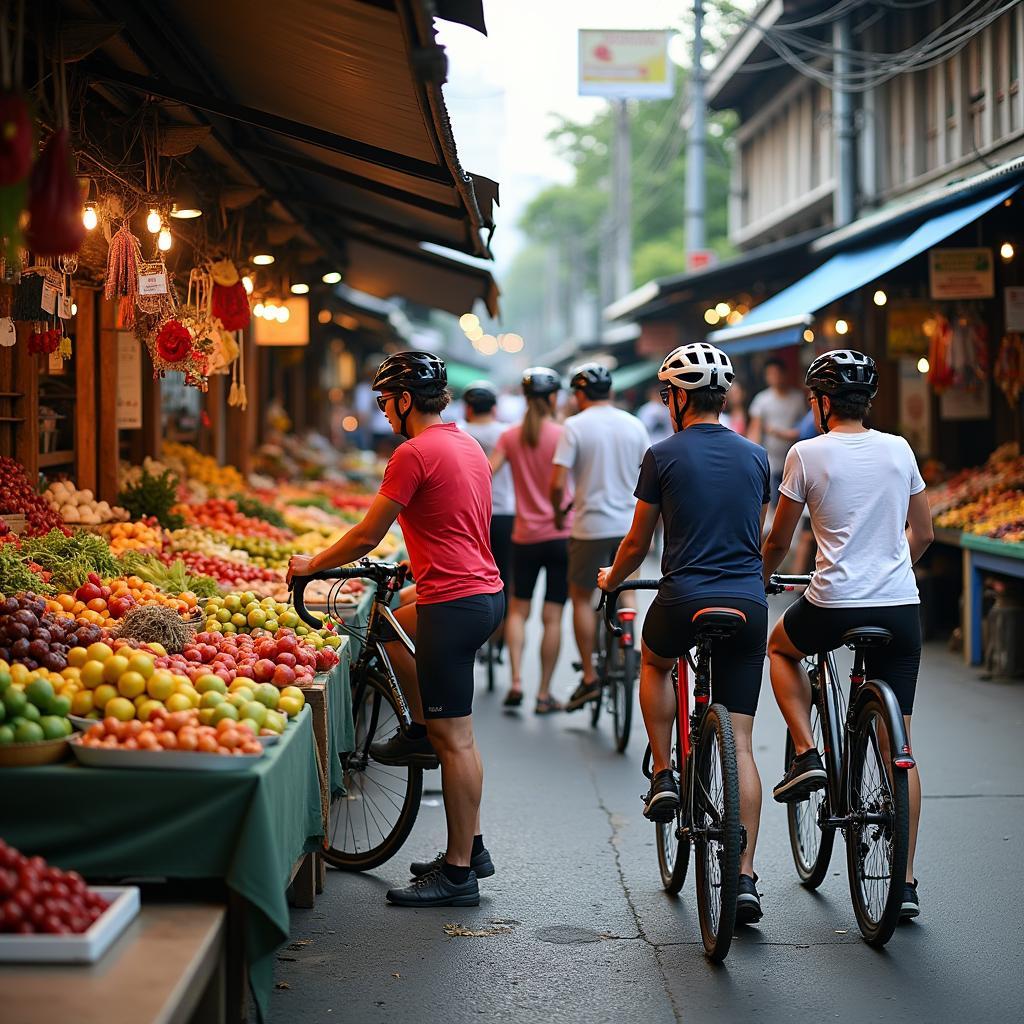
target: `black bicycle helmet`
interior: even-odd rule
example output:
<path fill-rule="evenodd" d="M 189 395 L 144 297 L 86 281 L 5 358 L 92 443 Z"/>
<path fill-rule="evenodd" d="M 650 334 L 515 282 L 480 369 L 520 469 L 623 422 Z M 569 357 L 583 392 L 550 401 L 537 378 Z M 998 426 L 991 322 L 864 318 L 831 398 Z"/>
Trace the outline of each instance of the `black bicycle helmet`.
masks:
<path fill-rule="evenodd" d="M 389 355 L 380 365 L 371 383 L 371 390 L 385 392 L 396 392 L 405 391 L 425 397 L 440 395 L 447 387 L 447 373 L 444 361 L 436 355 L 424 351 L 410 350 Z"/>
<path fill-rule="evenodd" d="M 525 370 L 522 377 L 522 387 L 525 397 L 543 397 L 558 392 L 562 386 L 561 378 L 555 371 L 547 367 L 535 366 Z"/>
<path fill-rule="evenodd" d="M 878 391 L 879 377 L 875 361 L 870 357 L 856 350 L 840 349 L 827 352 L 815 358 L 808 368 L 805 378 L 805 386 L 817 394 L 834 395 L 855 392 L 865 393 L 871 399 Z"/>
<path fill-rule="evenodd" d="M 573 391 L 582 391 L 588 398 L 596 400 L 607 398 L 612 386 L 611 372 L 603 365 L 593 361 L 582 364 L 574 370 L 571 378 L 570 387 Z"/>
<path fill-rule="evenodd" d="M 498 394 L 497 390 L 491 382 L 486 380 L 477 380 L 470 383 L 464 390 L 462 396 L 463 400 L 474 412 L 481 413 L 487 412 L 494 408 L 497 402 Z"/>

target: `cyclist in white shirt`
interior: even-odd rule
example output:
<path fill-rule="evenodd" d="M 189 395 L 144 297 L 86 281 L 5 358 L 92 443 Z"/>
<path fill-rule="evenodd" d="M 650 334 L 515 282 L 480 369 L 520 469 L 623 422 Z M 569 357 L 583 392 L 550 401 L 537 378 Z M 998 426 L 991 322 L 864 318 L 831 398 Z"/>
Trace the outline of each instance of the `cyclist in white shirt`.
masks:
<path fill-rule="evenodd" d="M 839 647 L 843 635 L 852 628 L 876 625 L 892 632 L 890 645 L 866 651 L 867 674 L 887 681 L 900 704 L 909 737 L 921 651 L 919 597 L 913 567 L 934 538 L 924 484 L 911 448 L 903 438 L 866 428 L 864 422 L 879 383 L 874 359 L 854 350 L 834 350 L 817 357 L 807 370 L 806 385 L 813 393 L 813 410 L 822 435 L 796 443 L 787 455 L 776 516 L 763 547 L 765 581 L 784 559 L 806 503 L 818 551 L 814 578 L 804 595 L 789 607 L 770 637 L 769 648 L 772 687 L 794 742 L 795 758 L 773 793 L 778 802 L 798 801 L 825 785 L 826 773 L 812 735 L 810 717 L 811 687 L 799 663 L 803 657 Z M 920 779 L 916 767 L 909 772 L 911 831 L 902 916 L 909 918 L 920 914 L 913 864 L 921 807 Z"/>
<path fill-rule="evenodd" d="M 593 662 L 595 630 L 595 597 L 598 570 L 613 562 L 619 545 L 631 526 L 635 503 L 633 492 L 639 468 L 650 445 L 647 430 L 637 418 L 611 404 L 612 379 L 608 369 L 597 362 L 588 362 L 575 369 L 570 382 L 581 412 L 567 419 L 555 455 L 550 497 L 557 514 L 563 508 L 566 485 L 571 473 L 574 484 L 574 521 L 569 543 L 569 591 L 573 606 L 574 631 L 584 677 L 566 705 L 570 712 L 601 696 L 601 684 L 596 675 Z"/>

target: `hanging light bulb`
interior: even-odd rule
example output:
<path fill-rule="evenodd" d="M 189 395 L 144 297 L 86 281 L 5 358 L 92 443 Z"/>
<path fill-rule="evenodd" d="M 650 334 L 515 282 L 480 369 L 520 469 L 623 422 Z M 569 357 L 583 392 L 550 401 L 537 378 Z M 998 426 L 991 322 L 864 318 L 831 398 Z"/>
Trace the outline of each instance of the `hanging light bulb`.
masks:
<path fill-rule="evenodd" d="M 843 319 L 837 319 L 835 323 L 835 332 L 841 336 L 849 333 L 850 327 L 849 323 Z"/>
<path fill-rule="evenodd" d="M 95 229 L 98 224 L 98 216 L 94 204 L 90 203 L 85 205 L 83 212 L 83 223 L 86 229 L 90 231 Z"/>
<path fill-rule="evenodd" d="M 873 301 L 875 305 L 880 307 L 886 305 L 887 301 L 887 295 L 884 290 L 879 289 L 874 292 Z"/>
<path fill-rule="evenodd" d="M 916 365 L 920 374 L 927 374 L 930 370 L 930 365 L 929 360 L 925 357 L 921 357 Z"/>
<path fill-rule="evenodd" d="M 324 274 L 322 278 L 323 283 L 331 285 L 339 283 L 342 277 L 341 273 L 336 271 L 332 271 Z"/>
<path fill-rule="evenodd" d="M 285 306 L 280 306 L 276 311 L 276 320 L 280 323 L 286 323 L 290 318 L 290 310 Z"/>
<path fill-rule="evenodd" d="M 77 314 L 78 310 L 77 303 L 72 302 L 72 306 L 71 308 L 72 316 L 78 315 Z"/>
<path fill-rule="evenodd" d="M 252 311 L 255 316 L 262 318 L 264 313 L 265 308 L 263 302 L 256 302 L 254 306 Z"/>
<path fill-rule="evenodd" d="M 251 277 L 247 275 L 242 277 L 242 284 L 247 294 L 252 294 L 254 287 L 253 281 Z"/>
<path fill-rule="evenodd" d="M 173 241 L 171 233 L 169 228 L 165 226 L 160 229 L 158 237 L 158 247 L 160 251 L 165 252 L 169 251 L 172 247 Z"/>
<path fill-rule="evenodd" d="M 269 302 L 264 305 L 263 313 L 262 314 L 263 318 L 269 321 L 276 319 L 277 311 L 278 308 L 276 303 Z"/>
<path fill-rule="evenodd" d="M 152 234 L 156 234 L 160 232 L 162 225 L 162 220 L 159 213 L 156 208 L 151 208 L 147 216 L 146 223 L 147 230 Z"/>
<path fill-rule="evenodd" d="M 253 255 L 252 263 L 258 266 L 265 266 L 273 264 L 275 262 L 275 258 L 272 254 L 266 253 L 259 253 L 261 254 Z"/>
<path fill-rule="evenodd" d="M 293 294 L 300 295 L 306 294 L 310 291 L 308 283 L 293 283 L 290 290 Z"/>

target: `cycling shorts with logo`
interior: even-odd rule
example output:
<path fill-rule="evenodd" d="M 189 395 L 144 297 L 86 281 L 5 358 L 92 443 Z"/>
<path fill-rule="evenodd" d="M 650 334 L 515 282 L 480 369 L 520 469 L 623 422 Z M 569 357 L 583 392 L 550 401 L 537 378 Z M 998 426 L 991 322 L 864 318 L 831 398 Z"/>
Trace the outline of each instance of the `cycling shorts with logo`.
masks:
<path fill-rule="evenodd" d="M 643 628 L 643 642 L 650 651 L 660 657 L 670 659 L 680 658 L 696 644 L 696 629 L 692 620 L 697 611 L 710 607 L 735 609 L 745 614 L 746 622 L 735 634 L 726 640 L 715 641 L 711 657 L 712 701 L 723 705 L 732 713 L 752 716 L 756 713 L 766 653 L 768 612 L 766 605 L 746 598 L 709 597 L 675 604 L 662 604 L 656 599 L 648 611 Z"/>

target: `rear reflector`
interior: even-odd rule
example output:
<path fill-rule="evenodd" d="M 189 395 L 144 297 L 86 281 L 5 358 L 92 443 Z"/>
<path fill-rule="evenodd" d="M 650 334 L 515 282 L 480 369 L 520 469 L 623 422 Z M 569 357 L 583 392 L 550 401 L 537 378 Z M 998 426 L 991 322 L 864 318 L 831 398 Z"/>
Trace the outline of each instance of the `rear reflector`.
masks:
<path fill-rule="evenodd" d="M 629 622 L 634 621 L 637 616 L 637 611 L 633 609 L 621 609 L 618 614 L 620 620 L 624 622 Z"/>
<path fill-rule="evenodd" d="M 916 767 L 916 762 L 913 758 L 901 757 L 894 760 L 895 766 L 902 769 L 911 769 Z"/>

